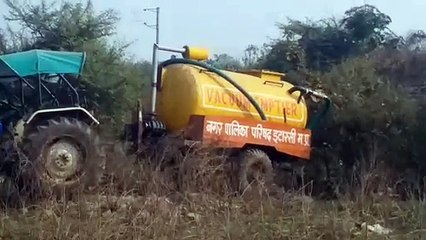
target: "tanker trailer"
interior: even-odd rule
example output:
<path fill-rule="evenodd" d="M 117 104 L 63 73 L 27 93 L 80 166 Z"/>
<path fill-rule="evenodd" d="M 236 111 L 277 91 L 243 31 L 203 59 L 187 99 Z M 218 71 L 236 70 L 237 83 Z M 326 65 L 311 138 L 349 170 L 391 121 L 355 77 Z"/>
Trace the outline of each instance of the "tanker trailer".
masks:
<path fill-rule="evenodd" d="M 309 160 L 311 149 L 311 131 L 321 117 L 327 112 L 330 105 L 330 101 L 327 96 L 303 87 L 293 85 L 283 79 L 285 74 L 263 70 L 237 71 L 224 71 L 212 67 L 203 61 L 208 59 L 208 54 L 206 50 L 186 46 L 181 49 L 166 47 L 154 43 L 151 109 L 146 113 L 139 104 L 134 123 L 127 126 L 131 134 L 128 139 L 134 142 L 135 149 L 140 149 L 145 139 L 173 135 L 182 135 L 184 143 L 196 143 L 217 148 L 231 149 L 233 153 L 237 153 L 238 169 L 236 174 L 239 190 L 248 187 L 253 176 L 248 175 L 254 166 L 261 171 L 264 182 L 272 177 L 272 161 L 281 161 L 289 156 L 302 160 Z M 306 101 L 308 97 L 325 100 L 325 105 L 319 113 L 310 120 L 308 116 L 308 109 Z M 174 58 L 158 63 L 157 56 L 159 50 L 181 53 L 184 58 Z"/>

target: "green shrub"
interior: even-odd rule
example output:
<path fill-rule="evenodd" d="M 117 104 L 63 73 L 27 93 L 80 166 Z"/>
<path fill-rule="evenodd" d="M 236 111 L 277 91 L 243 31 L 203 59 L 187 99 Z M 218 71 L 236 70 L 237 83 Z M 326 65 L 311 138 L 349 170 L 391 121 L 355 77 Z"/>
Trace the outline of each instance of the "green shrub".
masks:
<path fill-rule="evenodd" d="M 339 162 L 343 163 L 344 181 L 348 180 L 348 174 L 379 162 L 391 167 L 404 161 L 407 154 L 414 150 L 410 143 L 411 133 L 416 130 L 417 122 L 417 102 L 411 99 L 409 95 L 399 88 L 390 83 L 386 78 L 377 74 L 372 60 L 365 57 L 351 59 L 333 67 L 329 72 L 317 75 L 311 79 L 311 87 L 323 90 L 333 100 L 333 106 L 329 116 L 322 129 L 318 131 L 315 144 L 323 151 L 324 141 L 331 149 L 327 149 L 326 157 L 329 164 L 339 168 Z"/>

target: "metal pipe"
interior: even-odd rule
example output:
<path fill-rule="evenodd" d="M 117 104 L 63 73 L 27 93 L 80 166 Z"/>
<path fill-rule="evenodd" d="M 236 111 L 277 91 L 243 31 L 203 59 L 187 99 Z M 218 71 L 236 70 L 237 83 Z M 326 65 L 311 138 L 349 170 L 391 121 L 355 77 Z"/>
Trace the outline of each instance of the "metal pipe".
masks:
<path fill-rule="evenodd" d="M 80 97 L 78 92 L 74 86 L 62 75 L 64 74 L 58 74 L 61 80 L 63 80 L 67 85 L 74 93 L 76 97 L 76 102 L 79 107 L 80 105 L 80 101 L 79 97 Z M 74 101 L 72 104 L 74 105 Z"/>
<path fill-rule="evenodd" d="M 48 89 L 46 85 L 41 82 L 40 83 L 41 87 L 49 94 L 52 99 L 56 102 L 57 106 L 61 105 L 60 104 L 58 100 L 52 92 Z M 42 103 L 43 105 L 43 100 Z"/>
<path fill-rule="evenodd" d="M 153 68 L 152 79 L 152 83 L 151 106 L 151 113 L 155 115 L 156 107 L 157 86 L 158 65 L 158 51 L 160 50 L 170 52 L 181 53 L 181 54 L 185 53 L 186 49 L 184 48 L 174 48 L 165 46 L 161 46 L 155 43 L 153 46 L 153 55 L 152 62 Z"/>
<path fill-rule="evenodd" d="M 152 85 L 151 104 L 151 113 L 153 113 L 154 114 L 156 110 L 156 102 L 157 84 L 157 77 L 158 59 L 157 61 L 158 55 L 157 57 L 158 46 L 159 45 L 155 44 L 153 46 L 153 54 L 152 63 L 153 67 L 152 80 Z"/>
<path fill-rule="evenodd" d="M 186 52 L 186 49 L 184 48 L 176 48 L 160 45 L 156 44 L 158 48 L 158 50 L 166 51 L 171 52 L 180 53 L 182 54 Z"/>
<path fill-rule="evenodd" d="M 154 25 L 150 25 L 145 22 L 144 23 L 146 26 L 151 28 L 155 27 L 156 33 L 156 44 L 159 44 L 159 19 L 160 11 L 160 7 L 155 7 L 157 8 L 145 8 L 144 11 L 152 11 L 156 13 L 156 24 Z"/>
<path fill-rule="evenodd" d="M 158 6 L 156 9 L 156 44 L 159 44 L 159 19 L 160 9 Z"/>
<path fill-rule="evenodd" d="M 291 94 L 298 91 L 300 94 L 298 98 L 297 103 L 299 103 L 303 97 L 312 97 L 312 96 L 320 98 L 324 100 L 325 101 L 325 105 L 320 113 L 317 113 L 309 122 L 307 128 L 311 130 L 315 129 L 319 123 L 320 120 L 326 115 L 329 110 L 331 106 L 331 102 L 330 98 L 326 95 L 322 93 L 317 92 L 307 88 L 299 86 L 294 86 L 288 90 L 288 93 Z"/>

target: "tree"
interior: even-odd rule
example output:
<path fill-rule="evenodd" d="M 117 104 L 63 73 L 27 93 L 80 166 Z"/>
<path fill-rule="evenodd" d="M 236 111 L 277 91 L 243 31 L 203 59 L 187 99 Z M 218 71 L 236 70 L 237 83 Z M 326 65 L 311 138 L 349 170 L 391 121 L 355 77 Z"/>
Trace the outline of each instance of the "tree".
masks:
<path fill-rule="evenodd" d="M 84 5 L 80 3 L 73 4 L 69 2 L 65 2 L 56 7 L 56 2 L 49 3 L 45 0 L 43 0 L 38 4 L 19 4 L 15 1 L 9 0 L 4 0 L 9 8 L 9 14 L 5 19 L 10 22 L 17 22 L 23 27 L 22 31 L 28 35 L 31 41 L 31 45 L 27 48 L 44 48 L 54 50 L 67 50 L 72 51 L 81 48 L 85 42 L 104 38 L 115 34 L 115 26 L 119 19 L 117 13 L 111 9 L 104 11 L 99 14 L 95 14 L 92 4 L 90 0 Z"/>
<path fill-rule="evenodd" d="M 362 5 L 364 6 L 356 7 L 352 8 L 345 12 L 345 16 L 340 22 L 344 30 L 348 33 L 351 38 L 350 40 L 355 44 L 359 51 L 364 52 L 369 52 L 374 49 L 397 37 L 393 32 L 389 30 L 388 26 L 391 22 L 391 18 L 387 15 L 381 12 L 375 7 L 371 5 Z"/>
<path fill-rule="evenodd" d="M 8 51 L 8 45 L 7 47 L 8 41 L 7 43 L 6 37 L 3 31 L 0 30 L 0 54 L 6 54 Z"/>
<path fill-rule="evenodd" d="M 215 54 L 212 60 L 211 58 L 208 62 L 210 64 L 214 67 L 221 69 L 237 70 L 242 68 L 242 63 L 233 57 L 227 54 Z"/>
<path fill-rule="evenodd" d="M 257 68 L 259 64 L 258 64 L 261 58 L 263 53 L 261 49 L 258 47 L 254 45 L 249 45 L 245 50 L 243 59 L 242 59 L 244 64 L 244 68 L 248 69 L 251 68 Z"/>
<path fill-rule="evenodd" d="M 291 20 L 287 23 L 277 25 L 283 35 L 264 46 L 264 53 L 256 62 L 262 68 L 283 72 L 290 76 L 291 82 L 306 85 L 311 88 L 321 90 L 331 97 L 333 104 L 330 115 L 319 129 L 313 131 L 313 143 L 315 151 L 313 164 L 321 164 L 325 162 L 339 169 L 342 163 L 345 170 L 339 181 L 346 181 L 348 174 L 360 174 L 360 170 L 376 161 L 396 170 L 411 168 L 416 169 L 420 174 L 426 175 L 426 164 L 424 160 L 426 152 L 422 146 L 426 129 L 421 123 L 425 121 L 426 98 L 424 98 L 426 73 L 423 66 L 426 62 L 426 54 L 424 50 L 424 40 L 426 36 L 423 31 L 418 31 L 404 38 L 393 33 L 389 28 L 392 19 L 370 4 L 349 9 L 341 19 L 328 18 L 315 21 L 305 21 Z M 360 185 L 359 179 L 351 182 Z"/>
<path fill-rule="evenodd" d="M 338 20 L 333 18 L 324 19 L 314 22 L 310 21 L 304 22 L 293 20 L 289 20 L 288 24 L 278 24 L 283 36 L 267 47 L 267 52 L 262 64 L 264 67 L 279 71 L 300 71 L 304 69 L 319 71 L 327 71 L 334 65 L 339 63 L 346 59 L 366 54 L 381 46 L 395 44 L 396 35 L 387 28 L 391 21 L 390 17 L 382 13 L 376 8 L 370 5 L 364 5 L 360 7 L 355 7 L 345 12 L 344 18 Z"/>

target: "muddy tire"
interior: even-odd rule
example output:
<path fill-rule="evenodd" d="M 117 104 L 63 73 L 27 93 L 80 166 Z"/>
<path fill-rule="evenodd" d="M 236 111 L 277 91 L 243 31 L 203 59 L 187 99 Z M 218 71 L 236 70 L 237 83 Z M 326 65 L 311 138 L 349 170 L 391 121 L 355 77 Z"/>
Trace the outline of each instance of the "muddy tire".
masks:
<path fill-rule="evenodd" d="M 96 186 L 101 179 L 105 160 L 102 156 L 99 146 L 99 139 L 93 130 L 86 124 L 76 119 L 60 118 L 61 119 L 49 120 L 44 124 L 31 129 L 25 136 L 23 143 L 24 152 L 28 159 L 27 164 L 20 169 L 21 184 L 26 194 L 30 193 L 31 195 L 48 193 L 59 194 L 70 193 L 78 187 L 85 189 Z"/>
<path fill-rule="evenodd" d="M 251 188 L 252 185 L 257 185 L 261 184 L 267 188 L 273 183 L 273 169 L 271 161 L 267 154 L 263 151 L 256 149 L 250 149 L 242 152 L 238 159 L 237 172 L 237 176 L 238 192 L 242 193 Z"/>

